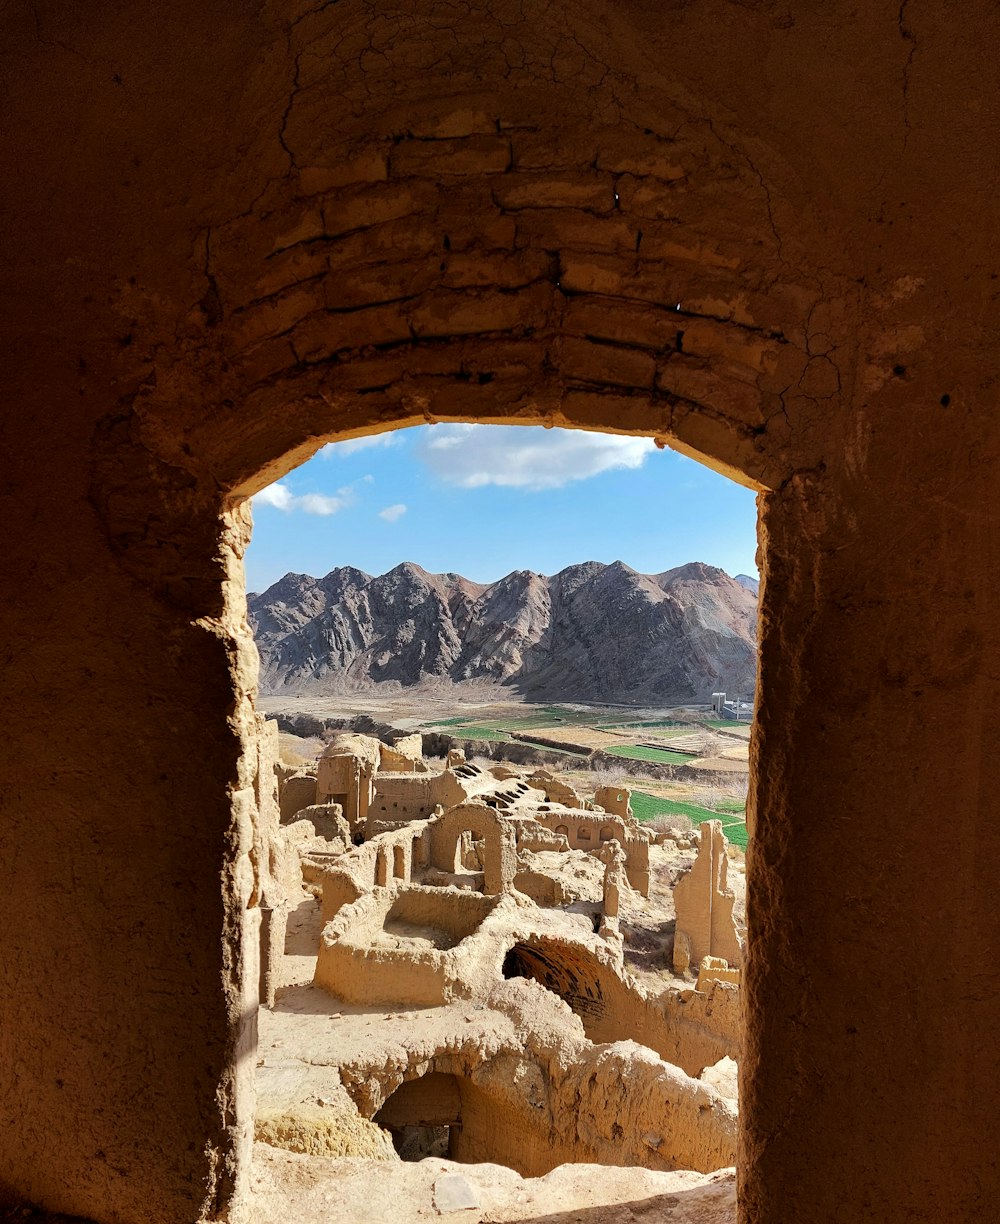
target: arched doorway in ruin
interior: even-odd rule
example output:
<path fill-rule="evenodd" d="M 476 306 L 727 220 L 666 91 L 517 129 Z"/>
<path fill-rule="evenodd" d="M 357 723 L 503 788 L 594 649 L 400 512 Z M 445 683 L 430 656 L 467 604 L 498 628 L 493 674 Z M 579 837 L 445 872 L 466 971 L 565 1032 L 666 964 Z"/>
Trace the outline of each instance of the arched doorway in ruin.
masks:
<path fill-rule="evenodd" d="M 513 944 L 505 954 L 502 968 L 503 976 L 508 979 L 521 977 L 535 981 L 562 998 L 581 1021 L 586 1035 L 595 1042 L 621 1039 L 623 1032 L 609 1033 L 608 1010 L 621 1002 L 622 991 L 613 974 L 582 946 L 564 943 L 552 938 L 538 937 Z"/>
<path fill-rule="evenodd" d="M 436 820 L 431 837 L 431 856 L 433 864 L 443 871 L 453 872 L 461 869 L 461 845 L 463 834 L 468 833 L 482 842 L 483 890 L 487 895 L 494 895 L 511 890 L 516 869 L 516 849 L 514 829 L 494 809 L 482 804 L 464 804 L 452 809 Z"/>
<path fill-rule="evenodd" d="M 453 1073 L 429 1072 L 418 1078 L 405 1081 L 389 1096 L 372 1119 L 389 1132 L 396 1150 L 402 1159 L 414 1161 L 430 1156 L 447 1156 L 454 1159 L 460 1144 L 459 1135 L 462 1125 L 462 1100 L 459 1080 Z"/>
<path fill-rule="evenodd" d="M 182 616 L 186 633 L 222 661 L 220 789 L 233 798 L 222 923 L 228 973 L 222 1003 L 231 1030 L 217 1068 L 238 1123 L 218 1111 L 211 1143 L 245 1167 L 253 1096 L 242 1051 L 253 1029 L 243 1002 L 256 973 L 248 927 L 258 920 L 246 816 L 253 787 L 255 651 L 246 625 L 240 561 L 250 532 L 248 499 L 330 441 L 438 420 L 561 426 L 654 437 L 767 495 L 821 464 L 826 434 L 815 403 L 838 393 L 837 351 L 849 332 L 853 298 L 838 276 L 834 225 L 822 253 L 797 240 L 796 224 L 812 238 L 823 230 L 793 208 L 794 179 L 774 150 L 742 148 L 738 132 L 710 122 L 658 88 L 637 88 L 628 63 L 602 68 L 600 82 L 569 79 L 558 86 L 536 64 L 501 74 L 486 90 L 449 54 L 419 78 L 404 61 L 410 37 L 397 32 L 376 64 L 341 61 L 318 27 L 337 18 L 335 9 L 309 15 L 311 83 L 282 101 L 283 137 L 296 152 L 285 174 L 267 181 L 240 215 L 216 220 L 204 233 L 205 297 L 154 380 L 142 385 L 96 432 L 92 500 L 125 567 L 143 579 L 154 573 L 159 596 Z M 778 896 L 778 862 L 759 864 Z M 810 417 L 811 427 L 792 436 L 796 413 Z M 813 344 L 817 310 L 822 314 L 822 345 Z M 560 40 L 559 29 L 547 26 L 536 38 Z"/>
<path fill-rule="evenodd" d="M 522 1056 L 486 1057 L 478 1066 L 453 1055 L 437 1055 L 428 1070 L 406 1079 L 388 1094 L 372 1119 L 389 1132 L 396 1150 L 403 1160 L 418 1161 L 430 1157 L 443 1157 L 464 1164 L 490 1163 L 504 1165 L 527 1177 L 541 1176 L 561 1163 L 590 1163 L 598 1157 L 577 1133 L 574 1117 L 552 1118 L 545 1106 L 550 1069 L 527 1050 Z M 505 1083 L 505 1075 L 516 1079 L 516 1083 Z"/>

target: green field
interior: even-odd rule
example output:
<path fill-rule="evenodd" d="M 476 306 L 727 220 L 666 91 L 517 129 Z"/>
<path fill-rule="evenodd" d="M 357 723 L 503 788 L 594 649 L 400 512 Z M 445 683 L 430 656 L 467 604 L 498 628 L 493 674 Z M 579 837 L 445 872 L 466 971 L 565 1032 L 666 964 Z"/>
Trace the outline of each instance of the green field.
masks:
<path fill-rule="evenodd" d="M 457 739 L 490 740 L 501 742 L 512 742 L 512 738 L 508 733 L 493 726 L 482 724 L 467 724 L 469 725 L 453 726 L 448 729 L 448 734 Z"/>
<path fill-rule="evenodd" d="M 750 725 L 749 721 L 745 719 L 735 720 L 732 719 L 728 720 L 706 720 L 705 725 L 712 729 L 721 730 L 732 729 L 735 727 L 746 727 Z"/>
<path fill-rule="evenodd" d="M 726 836 L 730 841 L 746 851 L 748 836 L 745 822 L 729 814 L 715 811 L 696 805 L 650 795 L 640 791 L 633 791 L 631 795 L 631 805 L 633 813 L 640 822 L 648 822 L 662 815 L 685 815 L 696 825 L 706 820 L 720 819 Z"/>
<path fill-rule="evenodd" d="M 717 818 L 717 813 L 697 805 L 680 801 L 667 799 L 640 791 L 633 791 L 631 795 L 631 807 L 636 818 L 641 822 L 647 822 L 661 815 L 684 815 L 696 823 L 711 819 Z"/>
<path fill-rule="evenodd" d="M 635 721 L 613 720 L 600 722 L 596 724 L 601 730 L 606 728 L 620 731 L 638 729 L 667 729 L 678 735 L 696 733 L 699 728 L 690 724 L 667 719 L 669 720 Z"/>
<path fill-rule="evenodd" d="M 620 715 L 602 714 L 600 710 L 594 709 L 575 710 L 558 706 L 547 706 L 538 708 L 528 714 L 497 717 L 492 726 L 507 731 L 529 731 L 537 728 L 556 725 L 571 726 L 590 726 L 602 729 L 671 729 L 677 733 L 692 732 L 699 728 L 670 719 L 657 719 L 645 721 L 636 721 L 635 716 L 623 711 Z M 477 725 L 477 716 L 471 714 L 467 716 L 455 716 L 426 723 L 427 727 L 444 728 L 460 728 L 467 722 L 471 725 Z"/>
<path fill-rule="evenodd" d="M 629 759 L 660 763 L 683 764 L 693 759 L 695 754 L 680 753 L 672 750 L 648 747 L 640 745 L 616 745 L 603 750 L 608 754 Z"/>

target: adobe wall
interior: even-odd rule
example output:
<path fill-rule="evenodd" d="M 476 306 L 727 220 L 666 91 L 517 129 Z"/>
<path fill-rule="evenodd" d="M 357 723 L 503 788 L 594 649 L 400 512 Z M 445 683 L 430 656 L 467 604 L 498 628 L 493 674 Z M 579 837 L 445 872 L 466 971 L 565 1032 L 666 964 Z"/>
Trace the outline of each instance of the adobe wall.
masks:
<path fill-rule="evenodd" d="M 595 805 L 602 807 L 606 812 L 623 817 L 632 817 L 630 802 L 630 791 L 627 787 L 606 785 L 595 789 L 593 801 Z"/>
<path fill-rule="evenodd" d="M 511 891 L 517 868 L 515 825 L 484 804 L 470 803 L 454 807 L 435 819 L 428 827 L 430 864 L 442 871 L 454 872 L 458 864 L 457 857 L 462 834 L 469 830 L 475 839 L 484 839 L 483 862 L 483 891 L 490 896 Z"/>
<path fill-rule="evenodd" d="M 732 1162 L 736 1136 L 736 1110 L 711 1088 L 628 1041 L 595 1047 L 586 1042 L 565 1006 L 534 983 L 506 982 L 496 987 L 484 1001 L 493 1019 L 485 1033 L 465 1025 L 414 1040 L 409 1051 L 396 1042 L 373 1050 L 370 1060 L 354 1057 L 340 1067 L 340 1076 L 363 1116 L 378 1115 L 385 1100 L 391 1102 L 400 1084 L 423 1074 L 454 1076 L 462 1125 L 461 1134 L 453 1134 L 454 1154 L 459 1160 L 502 1163 L 526 1175 L 541 1176 L 565 1161 L 659 1168 L 715 1169 Z M 403 1095 L 418 1098 L 424 1095 L 417 1089 Z M 443 1108 L 456 1107 L 452 1095 Z M 423 1107 L 434 1110 L 433 1098 Z"/>
<path fill-rule="evenodd" d="M 294 819 L 297 813 L 303 808 L 317 803 L 317 780 L 314 773 L 296 773 L 284 779 L 280 787 L 280 811 L 282 823 L 286 823 Z"/>
<path fill-rule="evenodd" d="M 599 813 L 582 810 L 565 809 L 561 811 L 533 811 L 532 818 L 545 827 L 566 837 L 571 849 L 579 849 L 597 854 L 611 840 L 618 840 L 626 855 L 626 871 L 630 885 L 646 897 L 649 890 L 649 844 L 644 834 L 636 835 L 634 822 L 624 816 L 603 812 Z"/>
<path fill-rule="evenodd" d="M 694 1076 L 723 1057 L 739 1058 L 741 1042 L 739 996 L 736 989 L 713 984 L 705 991 L 666 989 L 660 997 L 648 997 L 614 966 L 610 952 L 605 963 L 601 955 L 579 945 L 534 934 L 513 946 L 520 974 L 539 982 L 564 1000 L 581 1021 L 588 1039 L 598 1044 L 632 1040 L 657 1052 L 664 1060 Z"/>
<path fill-rule="evenodd" d="M 18 170 L 6 194 L 3 245 L 5 579 L 18 596 L 0 605 L 8 731 L 0 788 L 0 1197 L 97 1219 L 175 1224 L 228 1213 L 246 1176 L 256 965 L 251 857 L 253 659 L 239 591 L 247 519 L 235 502 L 289 470 L 329 437 L 442 418 L 567 424 L 651 433 L 769 493 L 762 500 L 761 665 L 751 783 L 741 1208 L 746 1224 L 864 1218 L 921 1222 L 982 1219 L 1000 1196 L 1000 1172 L 981 1157 L 998 1081 L 988 1034 L 1000 1027 L 994 875 L 1000 844 L 989 695 L 1000 666 L 1000 537 L 993 525 L 1000 447 L 995 381 L 1000 220 L 994 183 L 996 6 L 808 4 L 551 5 L 533 13 L 493 0 L 466 14 L 425 10 L 267 2 L 247 12 L 216 0 L 138 6 L 127 22 L 100 4 L 11 8 L 0 43 L 6 89 L 0 163 Z M 927 813 L 953 813 L 946 863 Z M 945 959 L 927 955 L 944 930 L 963 932 Z"/>
<path fill-rule="evenodd" d="M 309 857 L 314 866 L 304 865 L 305 877 L 322 888 L 324 921 L 332 918 L 342 905 L 377 887 L 410 880 L 414 865 L 426 865 L 429 849 L 429 836 L 425 825 L 382 833 L 374 840 L 352 847 L 345 853 L 320 862 L 321 856 L 313 854 Z"/>
<path fill-rule="evenodd" d="M 381 746 L 378 740 L 364 735 L 343 734 L 336 736 L 317 763 L 316 774 L 316 801 L 320 803 L 341 803 L 344 814 L 353 830 L 367 819 L 373 792 L 375 774 L 379 767 Z"/>
<path fill-rule="evenodd" d="M 689 968 L 696 973 L 703 959 L 708 956 L 720 958 L 735 968 L 742 964 L 743 954 L 734 918 L 735 893 L 728 886 L 728 864 L 727 843 L 719 819 L 701 822 L 698 853 L 695 861 L 676 883 L 673 894 L 676 913 L 673 953 L 674 972 L 682 973 Z"/>
<path fill-rule="evenodd" d="M 496 911 L 500 898 L 455 889 L 411 887 L 400 892 L 378 889 L 340 910 L 324 927 L 316 963 L 314 982 L 339 998 L 355 1004 L 396 1004 L 419 1007 L 437 1007 L 457 996 L 468 995 L 493 973 L 497 977 L 495 939 L 471 940 L 485 920 Z M 405 937 L 413 927 L 420 927 L 424 938 L 415 943 Z M 431 934 L 438 940 L 435 947 L 426 942 Z M 402 940 L 392 937 L 398 931 L 404 934 Z"/>
<path fill-rule="evenodd" d="M 439 773 L 381 773 L 375 778 L 375 793 L 370 809 L 372 817 L 377 820 L 409 820 L 429 817 L 437 804 L 447 808 L 462 802 L 467 796 L 467 791 L 453 773 L 446 770 Z"/>

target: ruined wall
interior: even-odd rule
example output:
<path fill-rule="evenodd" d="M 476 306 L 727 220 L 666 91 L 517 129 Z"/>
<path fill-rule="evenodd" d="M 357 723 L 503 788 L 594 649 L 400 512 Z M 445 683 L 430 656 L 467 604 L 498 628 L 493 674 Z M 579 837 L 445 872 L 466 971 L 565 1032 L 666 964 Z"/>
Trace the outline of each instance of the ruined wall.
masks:
<path fill-rule="evenodd" d="M 626 818 L 632 818 L 630 803 L 630 792 L 626 787 L 608 785 L 596 788 L 594 795 L 594 804 L 603 808 L 606 812 Z"/>
<path fill-rule="evenodd" d="M 374 840 L 352 847 L 344 854 L 337 854 L 321 861 L 319 855 L 311 854 L 312 870 L 306 865 L 305 873 L 308 880 L 322 889 L 324 920 L 330 920 L 345 901 L 351 901 L 375 887 L 385 886 L 398 881 L 410 881 L 415 865 L 425 865 L 429 854 L 428 835 L 425 825 L 378 834 Z"/>
<path fill-rule="evenodd" d="M 645 896 L 649 893 L 649 844 L 644 833 L 637 835 L 629 818 L 608 813 L 597 813 L 564 809 L 560 811 L 538 811 L 532 813 L 532 819 L 566 838 L 571 849 L 579 849 L 598 854 L 609 841 L 617 839 L 626 854 L 626 871 L 630 885 Z"/>
<path fill-rule="evenodd" d="M 279 788 L 279 800 L 282 824 L 289 823 L 305 807 L 311 807 L 316 801 L 316 775 L 312 773 L 295 773 L 282 778 Z"/>
<path fill-rule="evenodd" d="M 438 803 L 446 809 L 461 802 L 467 797 L 467 790 L 450 770 L 446 770 L 438 774 L 406 773 L 393 774 L 381 773 L 375 778 L 375 793 L 370 811 L 375 819 L 389 820 L 420 819 L 429 817 Z"/>
<path fill-rule="evenodd" d="M 657 1052 L 664 1059 L 693 1076 L 725 1056 L 738 1059 L 741 1041 L 739 995 L 735 988 L 713 985 L 705 992 L 669 989 L 659 997 L 648 997 L 631 979 L 624 975 L 610 948 L 598 952 L 564 940 L 534 935 L 515 944 L 505 960 L 504 972 L 507 977 L 528 977 L 560 997 L 580 1019 L 587 1037 L 595 1043 L 636 1042 Z"/>
<path fill-rule="evenodd" d="M 981 1219 L 1000 1196 L 1000 1175 L 982 1157 L 997 1077 L 988 1034 L 1000 1025 L 994 868 L 1000 849 L 988 690 L 1000 668 L 1000 536 L 992 525 L 1000 455 L 995 380 L 1000 219 L 994 183 L 996 6 L 865 5 L 600 4 L 407 8 L 181 0 L 120 15 L 102 4 L 10 8 L 0 40 L 6 94 L 0 163 L 18 168 L 6 194 L 3 248 L 5 578 L 17 596 L 0 606 L 7 729 L 0 828 L 0 1196 L 94 1218 L 174 1224 L 228 1212 L 246 1173 L 256 936 L 252 934 L 253 659 L 239 593 L 247 520 L 237 503 L 312 453 L 326 439 L 441 418 L 568 424 L 658 436 L 762 490 L 761 666 L 752 764 L 741 1199 L 746 1224 L 814 1218 Z M 922 813 L 954 813 L 947 863 Z M 944 929 L 964 933 L 945 961 L 925 955 Z"/>
<path fill-rule="evenodd" d="M 704 957 L 718 957 L 737 968 L 743 962 L 743 953 L 734 918 L 735 893 L 728 886 L 728 864 L 727 843 L 719 820 L 711 820 L 701 823 L 698 853 L 694 863 L 678 881 L 674 889 L 676 917 L 673 951 L 673 965 L 676 972 L 682 973 L 690 968 L 696 973 Z"/>
<path fill-rule="evenodd" d="M 348 1002 L 432 1007 L 483 989 L 483 981 L 499 974 L 499 954 L 490 939 L 465 943 L 496 910 L 502 899 L 457 889 L 411 887 L 399 892 L 375 891 L 344 907 L 324 926 L 313 982 Z M 407 938 L 418 927 L 420 940 Z"/>
<path fill-rule="evenodd" d="M 483 891 L 491 896 L 511 891 L 517 868 L 515 826 L 482 803 L 468 803 L 451 808 L 432 822 L 428 829 L 431 865 L 442 871 L 454 872 L 459 865 L 458 856 L 462 835 L 470 831 L 474 838 L 483 840 L 482 862 L 483 866 Z"/>
<path fill-rule="evenodd" d="M 420 732 L 404 736 L 399 736 L 392 745 L 382 744 L 380 754 L 380 769 L 385 772 L 423 772 L 428 768 L 423 761 L 423 737 Z"/>
<path fill-rule="evenodd" d="M 342 1079 L 363 1114 L 380 1116 L 383 1101 L 391 1106 L 399 1085 L 426 1075 L 436 1077 L 421 1107 L 454 1110 L 453 1093 L 433 1090 L 457 1087 L 462 1130 L 452 1132 L 452 1153 L 459 1161 L 503 1163 L 527 1176 L 541 1176 L 564 1161 L 661 1168 L 715 1169 L 733 1161 L 736 1135 L 736 1108 L 711 1089 L 630 1042 L 594 1047 L 584 1040 L 567 1008 L 534 983 L 508 982 L 496 987 L 485 1001 L 492 1016 L 488 1033 L 476 1033 L 476 1021 L 441 1040 L 415 1038 L 408 1052 L 395 1043 L 341 1068 Z M 425 1093 L 412 1089 L 411 1103 L 420 1106 Z M 510 1026 L 495 1023 L 506 1016 Z M 442 1077 L 454 1077 L 446 1087 Z"/>

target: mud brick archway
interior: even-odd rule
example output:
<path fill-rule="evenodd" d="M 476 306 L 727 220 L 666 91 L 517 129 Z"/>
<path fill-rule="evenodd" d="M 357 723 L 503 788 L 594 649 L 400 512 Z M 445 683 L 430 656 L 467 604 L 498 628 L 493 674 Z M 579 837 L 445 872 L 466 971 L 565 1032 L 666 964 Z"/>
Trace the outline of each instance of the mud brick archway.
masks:
<path fill-rule="evenodd" d="M 251 11 L 211 0 L 179 0 L 124 23 L 101 6 L 16 7 L 4 34 L 3 164 L 17 168 L 4 223 L 4 497 L 9 527 L 3 631 L 8 730 L 0 901 L 0 1198 L 110 1221 L 232 1218 L 247 1189 L 254 1035 L 253 706 L 256 665 L 241 603 L 247 498 L 329 440 L 437 419 L 564 425 L 654 436 L 760 490 L 763 572 L 759 701 L 752 753 L 749 953 L 740 1195 L 744 1221 L 977 1219 L 1000 1197 L 997 1170 L 981 1157 L 997 1075 L 988 1035 L 1000 1024 L 992 879 L 1000 838 L 991 762 L 991 690 L 999 669 L 1000 536 L 993 522 L 1000 444 L 995 408 L 998 250 L 991 84 L 1000 19 L 992 5 L 957 14 L 919 4 L 597 4 L 377 5 L 266 0 Z"/>

